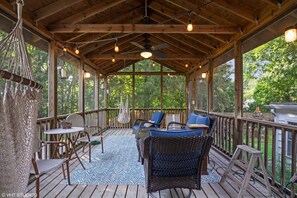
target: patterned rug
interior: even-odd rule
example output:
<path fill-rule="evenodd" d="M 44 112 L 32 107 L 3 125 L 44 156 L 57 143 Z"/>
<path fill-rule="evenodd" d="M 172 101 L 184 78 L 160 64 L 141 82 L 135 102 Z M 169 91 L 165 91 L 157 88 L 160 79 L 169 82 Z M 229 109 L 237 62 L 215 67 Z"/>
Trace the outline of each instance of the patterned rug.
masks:
<path fill-rule="evenodd" d="M 101 154 L 101 148 L 99 146 L 92 150 L 92 161 L 93 162 L 89 163 L 87 157 L 83 159 L 83 163 L 87 170 L 83 170 L 82 166 L 78 165 L 71 173 L 71 183 L 74 184 L 144 184 L 145 180 L 143 167 L 140 162 L 136 161 L 138 160 L 137 147 L 136 149 L 135 138 L 132 136 L 108 136 L 104 141 L 104 148 L 105 152 Z M 206 176 L 202 176 L 202 183 L 217 183 L 220 179 L 220 177 L 215 171 L 209 172 L 210 174 Z M 63 183 L 67 183 L 65 179 Z"/>

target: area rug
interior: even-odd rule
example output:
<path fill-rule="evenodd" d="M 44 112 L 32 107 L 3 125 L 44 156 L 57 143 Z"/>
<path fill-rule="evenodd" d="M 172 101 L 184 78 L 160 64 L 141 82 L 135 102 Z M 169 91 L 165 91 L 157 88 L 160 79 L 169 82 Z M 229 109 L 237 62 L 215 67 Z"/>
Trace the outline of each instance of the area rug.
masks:
<path fill-rule="evenodd" d="M 74 184 L 144 184 L 145 180 L 143 167 L 139 161 L 138 163 L 138 154 L 136 146 L 135 139 L 133 136 L 108 136 L 104 141 L 104 148 L 105 152 L 101 153 L 100 146 L 93 149 L 92 152 L 92 161 L 93 162 L 89 163 L 87 158 L 83 159 L 83 163 L 87 170 L 84 170 L 79 164 L 71 173 L 71 183 Z M 218 183 L 221 177 L 214 171 L 209 171 L 209 175 L 201 177 L 202 183 Z M 65 179 L 63 183 L 67 183 Z"/>

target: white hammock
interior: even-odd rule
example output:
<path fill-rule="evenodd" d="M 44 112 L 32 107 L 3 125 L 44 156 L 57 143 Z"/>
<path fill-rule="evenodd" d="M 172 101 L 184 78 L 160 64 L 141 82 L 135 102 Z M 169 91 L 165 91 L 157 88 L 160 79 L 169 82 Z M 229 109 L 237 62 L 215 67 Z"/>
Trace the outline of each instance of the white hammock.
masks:
<path fill-rule="evenodd" d="M 1 196 L 9 196 L 4 193 L 25 193 L 29 177 L 29 171 L 31 163 L 34 137 L 35 136 L 38 107 L 38 102 L 40 99 L 40 92 L 36 89 L 29 87 L 39 87 L 39 84 L 34 82 L 31 66 L 29 63 L 25 44 L 22 31 L 22 15 L 21 17 L 23 2 L 19 0 L 17 1 L 18 9 L 18 20 L 16 25 L 12 32 L 7 35 L 0 43 L 0 77 L 6 79 L 4 94 L 0 96 L 0 180 L 0 192 L 5 194 Z"/>
<path fill-rule="evenodd" d="M 128 104 L 129 106 L 128 95 L 126 95 L 126 104 L 124 105 L 122 98 L 122 94 L 120 97 L 120 108 L 118 118 L 118 122 L 122 124 L 125 124 L 130 122 L 130 110 Z"/>

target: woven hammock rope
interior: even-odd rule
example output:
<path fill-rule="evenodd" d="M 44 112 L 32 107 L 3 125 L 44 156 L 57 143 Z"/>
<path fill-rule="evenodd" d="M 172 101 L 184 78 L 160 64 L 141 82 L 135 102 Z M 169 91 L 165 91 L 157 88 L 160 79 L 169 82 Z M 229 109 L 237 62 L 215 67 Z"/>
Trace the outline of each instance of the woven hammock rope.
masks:
<path fill-rule="evenodd" d="M 126 124 L 130 122 L 130 117 L 129 100 L 128 95 L 126 95 L 126 101 L 125 106 L 122 99 L 122 94 L 120 97 L 120 108 L 118 118 L 118 122 L 122 124 Z"/>
<path fill-rule="evenodd" d="M 36 139 L 37 131 L 36 125 L 38 109 L 38 102 L 40 101 L 41 95 L 40 89 L 42 86 L 35 82 L 32 73 L 32 69 L 28 57 L 22 30 L 22 13 L 23 1 L 19 0 L 17 1 L 18 13 L 18 20 L 14 28 L 0 43 L 0 77 L 6 79 L 4 94 L 0 96 L 0 182 L 0 191 L 4 196 L 9 195 L 4 193 L 25 193 L 29 177 L 29 173 L 33 151 L 34 141 Z"/>

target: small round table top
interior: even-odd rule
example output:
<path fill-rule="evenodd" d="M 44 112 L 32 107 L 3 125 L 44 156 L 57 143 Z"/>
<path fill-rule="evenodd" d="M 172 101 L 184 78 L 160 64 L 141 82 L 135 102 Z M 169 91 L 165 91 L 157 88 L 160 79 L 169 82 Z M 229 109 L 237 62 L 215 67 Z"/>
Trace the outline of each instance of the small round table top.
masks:
<path fill-rule="evenodd" d="M 76 133 L 82 131 L 84 131 L 84 128 L 82 127 L 70 127 L 72 128 L 62 129 L 64 128 L 51 129 L 44 132 L 45 134 L 50 135 L 56 135 L 63 134 Z"/>

